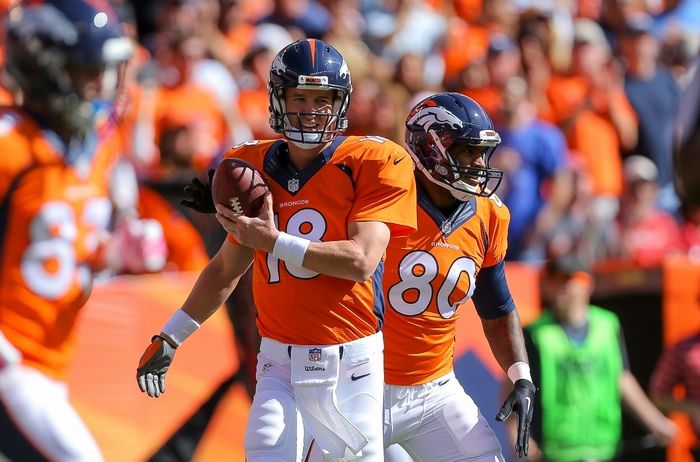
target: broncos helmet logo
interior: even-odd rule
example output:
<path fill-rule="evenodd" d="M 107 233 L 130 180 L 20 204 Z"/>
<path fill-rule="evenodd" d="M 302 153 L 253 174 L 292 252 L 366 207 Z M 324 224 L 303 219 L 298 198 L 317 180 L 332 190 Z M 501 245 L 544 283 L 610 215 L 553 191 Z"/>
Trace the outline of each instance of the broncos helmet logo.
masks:
<path fill-rule="evenodd" d="M 278 75 L 283 75 L 287 72 L 287 67 L 283 60 L 283 53 L 278 53 L 275 57 L 271 66 L 271 71 Z"/>
<path fill-rule="evenodd" d="M 464 127 L 464 123 L 461 119 L 445 108 L 441 106 L 423 106 L 416 111 L 411 116 L 407 122 L 407 125 L 417 125 L 423 128 L 426 132 L 435 124 L 445 124 L 454 129 L 460 129 Z"/>
<path fill-rule="evenodd" d="M 339 70 L 339 75 L 342 79 L 349 78 L 350 74 L 349 68 L 345 60 L 343 60 L 341 66 Z"/>

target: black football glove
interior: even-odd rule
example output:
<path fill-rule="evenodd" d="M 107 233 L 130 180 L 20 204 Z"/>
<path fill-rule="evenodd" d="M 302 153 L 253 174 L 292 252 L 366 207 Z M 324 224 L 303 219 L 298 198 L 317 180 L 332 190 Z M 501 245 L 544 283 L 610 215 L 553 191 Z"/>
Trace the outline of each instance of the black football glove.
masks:
<path fill-rule="evenodd" d="M 211 187 L 213 176 L 215 172 L 214 168 L 208 171 L 208 184 L 204 184 L 199 178 L 193 178 L 191 182 L 184 187 L 184 191 L 191 199 L 184 199 L 180 201 L 181 204 L 203 214 L 207 214 L 211 215 L 216 213 L 215 205 L 211 193 Z"/>
<path fill-rule="evenodd" d="M 165 376 L 174 358 L 176 347 L 172 345 L 165 339 L 159 335 L 152 337 L 152 342 L 147 348 L 140 359 L 136 374 L 138 386 L 142 392 L 146 392 L 151 397 L 158 397 L 165 392 Z"/>
<path fill-rule="evenodd" d="M 512 411 L 516 412 L 518 418 L 517 427 L 517 439 L 515 445 L 515 450 L 519 458 L 526 457 L 528 453 L 530 428 L 533 414 L 533 408 L 536 389 L 535 385 L 527 379 L 519 379 L 514 384 L 513 389 L 496 415 L 496 420 L 501 422 L 507 419 L 510 415 Z"/>

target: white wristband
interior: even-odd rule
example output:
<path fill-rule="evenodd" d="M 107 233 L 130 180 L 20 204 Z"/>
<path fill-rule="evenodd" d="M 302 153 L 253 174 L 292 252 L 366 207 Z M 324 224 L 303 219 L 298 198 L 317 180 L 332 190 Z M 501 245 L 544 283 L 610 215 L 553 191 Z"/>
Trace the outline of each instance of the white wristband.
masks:
<path fill-rule="evenodd" d="M 277 258 L 298 267 L 302 267 L 306 251 L 310 243 L 309 240 L 296 236 L 288 234 L 284 232 L 280 232 L 277 237 L 273 248 L 272 255 Z"/>
<path fill-rule="evenodd" d="M 178 309 L 171 317 L 164 326 L 161 332 L 174 342 L 178 346 L 184 342 L 189 336 L 197 330 L 201 325 L 181 309 Z"/>
<path fill-rule="evenodd" d="M 529 365 L 524 362 L 518 361 L 511 365 L 508 370 L 507 373 L 508 376 L 513 383 L 520 379 L 525 379 L 532 382 L 531 374 Z"/>

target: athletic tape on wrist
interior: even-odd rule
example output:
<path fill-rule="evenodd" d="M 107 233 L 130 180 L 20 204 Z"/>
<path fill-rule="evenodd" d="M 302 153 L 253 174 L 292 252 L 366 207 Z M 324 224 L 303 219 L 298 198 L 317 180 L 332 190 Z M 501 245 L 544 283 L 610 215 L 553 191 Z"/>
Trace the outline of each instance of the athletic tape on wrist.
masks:
<path fill-rule="evenodd" d="M 163 327 L 161 332 L 166 335 L 179 346 L 181 344 L 193 333 L 201 326 L 194 319 L 181 309 L 178 309 L 171 317 Z"/>
<path fill-rule="evenodd" d="M 531 374 L 529 365 L 524 362 L 518 361 L 511 365 L 508 370 L 507 373 L 508 376 L 513 383 L 520 379 L 525 379 L 532 382 Z"/>
<path fill-rule="evenodd" d="M 309 240 L 296 236 L 288 234 L 284 232 L 280 232 L 275 242 L 272 253 L 273 256 L 286 262 L 298 267 L 302 267 L 306 251 L 310 243 Z"/>

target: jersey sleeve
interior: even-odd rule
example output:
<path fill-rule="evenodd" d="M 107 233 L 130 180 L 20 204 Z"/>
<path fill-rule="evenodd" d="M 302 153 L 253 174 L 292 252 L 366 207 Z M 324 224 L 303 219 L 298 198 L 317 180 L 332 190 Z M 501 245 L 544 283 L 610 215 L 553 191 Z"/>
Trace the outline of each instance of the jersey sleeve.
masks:
<path fill-rule="evenodd" d="M 379 147 L 372 147 L 370 151 L 361 161 L 360 173 L 357 178 L 355 186 L 356 198 L 349 216 L 349 221 L 377 221 L 386 223 L 389 227 L 393 236 L 400 236 L 410 234 L 416 230 L 416 214 L 417 204 L 413 162 L 408 154 L 396 144 L 388 140 Z"/>
<path fill-rule="evenodd" d="M 483 264 L 485 268 L 494 266 L 505 259 L 508 243 L 507 238 L 510 219 L 510 213 L 507 207 L 495 193 L 488 199 L 489 209 L 489 217 L 487 223 L 487 232 L 489 239 L 486 253 Z"/>

